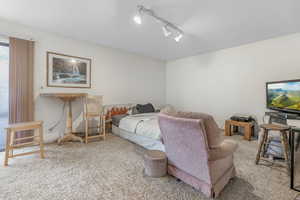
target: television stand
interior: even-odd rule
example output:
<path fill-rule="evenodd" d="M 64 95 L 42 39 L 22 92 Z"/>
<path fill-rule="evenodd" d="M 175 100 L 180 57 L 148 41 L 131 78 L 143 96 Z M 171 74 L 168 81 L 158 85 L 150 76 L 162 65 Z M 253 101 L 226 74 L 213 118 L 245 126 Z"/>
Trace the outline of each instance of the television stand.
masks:
<path fill-rule="evenodd" d="M 276 122 L 276 123 L 285 124 L 285 125 L 287 124 L 287 120 L 300 120 L 300 115 L 296 114 L 288 113 L 278 112 L 274 112 L 275 111 L 271 112 L 265 112 L 265 115 L 270 117 L 269 119 L 269 123 Z"/>

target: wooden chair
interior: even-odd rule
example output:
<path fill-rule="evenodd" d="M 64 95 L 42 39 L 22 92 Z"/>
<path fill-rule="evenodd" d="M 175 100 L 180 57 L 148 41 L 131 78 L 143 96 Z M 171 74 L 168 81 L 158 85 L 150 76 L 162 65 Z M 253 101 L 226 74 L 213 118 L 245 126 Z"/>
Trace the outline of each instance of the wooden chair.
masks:
<path fill-rule="evenodd" d="M 88 143 L 89 139 L 101 138 L 105 139 L 106 134 L 105 131 L 105 116 L 103 110 L 103 97 L 101 96 L 97 96 L 87 95 L 85 99 L 84 108 L 85 131 L 85 143 Z M 94 118 L 98 118 L 99 121 L 98 122 L 97 127 L 89 127 L 89 120 L 92 119 L 96 119 Z M 92 135 L 89 132 L 90 129 L 94 129 L 96 128 L 97 129 L 97 133 Z"/>
<path fill-rule="evenodd" d="M 258 150 L 255 163 L 258 164 L 261 158 L 261 156 L 262 152 L 266 151 L 268 140 L 269 131 L 277 131 L 280 133 L 282 148 L 283 146 L 283 152 L 286 164 L 286 167 L 289 173 L 290 167 L 289 151 L 288 136 L 288 132 L 290 129 L 290 127 L 281 125 L 271 124 L 264 124 L 260 126 L 263 130 L 263 133 L 261 141 L 260 141 Z"/>
<path fill-rule="evenodd" d="M 27 155 L 36 153 L 40 153 L 40 157 L 44 159 L 44 154 L 43 133 L 43 122 L 41 121 L 33 121 L 35 122 L 30 122 L 11 124 L 7 127 L 5 128 L 7 133 L 6 138 L 6 144 L 5 153 L 4 166 L 8 166 L 8 159 L 14 157 Z M 33 151 L 24 153 L 14 154 L 12 150 L 24 147 L 33 146 L 35 145 L 39 145 L 40 149 L 36 151 Z M 28 134 L 21 134 L 20 133 L 21 137 L 16 138 L 16 132 L 23 131 L 30 131 L 33 130 L 34 134 L 29 136 L 25 136 Z"/>

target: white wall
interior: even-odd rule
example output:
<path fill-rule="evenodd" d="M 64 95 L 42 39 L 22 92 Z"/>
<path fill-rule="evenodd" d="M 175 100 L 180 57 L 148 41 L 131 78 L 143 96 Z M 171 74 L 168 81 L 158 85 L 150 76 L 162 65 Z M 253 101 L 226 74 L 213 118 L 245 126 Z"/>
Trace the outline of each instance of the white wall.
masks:
<path fill-rule="evenodd" d="M 59 127 L 52 132 L 48 132 L 48 128 L 52 126 L 62 115 L 62 104 L 59 100 L 38 96 L 42 92 L 85 92 L 93 94 L 103 95 L 105 104 L 143 103 L 151 102 L 157 105 L 161 105 L 165 103 L 165 63 L 161 61 L 152 59 L 118 50 L 104 47 L 76 40 L 66 38 L 53 34 L 48 33 L 0 20 L 0 34 L 27 39 L 31 38 L 35 41 L 35 74 L 34 79 L 35 101 L 36 107 L 35 114 L 35 118 L 39 120 L 44 120 L 45 124 L 45 141 L 52 141 L 57 138 L 60 133 L 62 133 L 65 126 L 64 122 L 65 116 Z M 51 51 L 71 55 L 89 58 L 92 58 L 92 89 L 76 89 L 46 88 L 46 51 Z M 82 109 L 81 101 L 74 102 L 74 113 L 73 118 L 81 120 L 79 115 Z"/>
<path fill-rule="evenodd" d="M 300 34 L 294 34 L 288 36 L 262 41 L 238 47 L 227 49 L 177 60 L 173 61 L 167 63 L 166 84 L 167 91 L 166 100 L 167 104 L 172 104 L 180 109 L 190 111 L 197 111 L 209 113 L 213 115 L 217 121 L 220 127 L 224 127 L 224 120 L 236 113 L 250 114 L 254 115 L 261 121 L 263 115 L 266 110 L 265 105 L 265 82 L 272 81 L 294 79 L 300 79 Z"/>

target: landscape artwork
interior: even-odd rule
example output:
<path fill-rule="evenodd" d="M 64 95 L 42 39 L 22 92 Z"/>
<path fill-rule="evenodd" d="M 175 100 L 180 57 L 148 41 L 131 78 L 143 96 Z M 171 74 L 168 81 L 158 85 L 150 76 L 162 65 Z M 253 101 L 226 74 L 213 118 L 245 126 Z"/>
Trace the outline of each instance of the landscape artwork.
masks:
<path fill-rule="evenodd" d="M 295 82 L 277 83 L 273 83 L 268 85 L 268 107 L 273 107 L 283 109 L 295 110 L 300 111 L 300 80 L 299 82 Z"/>
<path fill-rule="evenodd" d="M 72 56 L 57 53 L 47 52 L 47 76 L 48 80 L 47 82 L 49 87 L 61 87 L 82 88 L 91 88 L 91 59 Z"/>

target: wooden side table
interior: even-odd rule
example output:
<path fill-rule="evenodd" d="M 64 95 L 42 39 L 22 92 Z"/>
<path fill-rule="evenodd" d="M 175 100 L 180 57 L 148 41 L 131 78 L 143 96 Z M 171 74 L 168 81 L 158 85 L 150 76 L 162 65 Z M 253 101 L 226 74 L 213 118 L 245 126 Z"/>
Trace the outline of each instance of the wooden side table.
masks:
<path fill-rule="evenodd" d="M 251 141 L 251 137 L 253 134 L 253 126 L 254 126 L 252 122 L 242 122 L 231 120 L 226 120 L 225 125 L 225 136 L 232 136 L 233 130 L 232 132 L 232 127 L 236 128 L 237 127 L 243 127 L 244 129 L 244 139 L 250 141 Z"/>
<path fill-rule="evenodd" d="M 73 135 L 72 122 L 72 101 L 73 101 L 78 98 L 86 97 L 87 95 L 87 93 L 42 93 L 41 96 L 58 98 L 67 103 L 68 107 L 67 117 L 66 124 L 66 129 L 65 133 L 63 137 L 58 139 L 58 144 L 63 144 L 64 142 L 71 141 L 78 141 L 82 143 L 84 143 L 83 142 L 82 138 L 77 136 L 74 133 Z"/>

